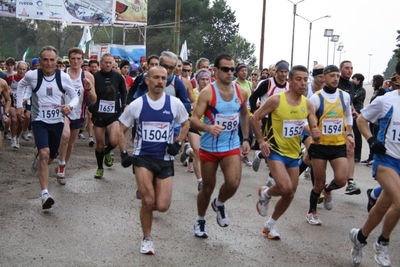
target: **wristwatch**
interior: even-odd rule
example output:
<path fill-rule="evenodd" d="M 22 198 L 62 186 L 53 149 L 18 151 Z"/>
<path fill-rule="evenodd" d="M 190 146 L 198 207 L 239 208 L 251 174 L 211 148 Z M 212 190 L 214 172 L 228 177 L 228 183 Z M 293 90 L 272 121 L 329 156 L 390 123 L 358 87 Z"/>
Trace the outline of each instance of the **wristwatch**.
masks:
<path fill-rule="evenodd" d="M 250 138 L 243 138 L 243 142 L 248 141 L 246 142 L 250 143 Z"/>
<path fill-rule="evenodd" d="M 6 115 L 8 118 L 10 115 L 8 112 L 3 114 Z"/>

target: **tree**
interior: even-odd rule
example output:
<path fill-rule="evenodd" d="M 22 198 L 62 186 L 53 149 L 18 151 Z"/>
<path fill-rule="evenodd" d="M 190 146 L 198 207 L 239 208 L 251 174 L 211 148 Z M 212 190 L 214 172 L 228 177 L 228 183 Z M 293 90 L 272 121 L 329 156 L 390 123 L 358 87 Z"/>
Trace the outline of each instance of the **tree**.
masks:
<path fill-rule="evenodd" d="M 400 44 L 397 44 L 396 47 L 398 47 L 394 50 L 392 51 L 396 54 L 395 55 L 400 62 Z M 397 33 L 398 35 L 396 39 L 397 42 L 400 42 L 400 30 L 397 30 Z"/>
<path fill-rule="evenodd" d="M 399 60 L 399 57 L 398 59 L 394 53 L 392 57 L 389 61 L 386 69 L 383 73 L 384 78 L 386 79 L 390 79 L 390 78 L 395 71 L 395 69 L 396 65 Z"/>
<path fill-rule="evenodd" d="M 234 56 L 236 64 L 237 63 L 244 63 L 249 67 L 254 67 L 256 64 L 256 58 L 254 55 L 256 49 L 254 44 L 249 43 L 245 38 L 239 35 L 237 35 L 232 43 L 227 46 L 227 51 Z"/>

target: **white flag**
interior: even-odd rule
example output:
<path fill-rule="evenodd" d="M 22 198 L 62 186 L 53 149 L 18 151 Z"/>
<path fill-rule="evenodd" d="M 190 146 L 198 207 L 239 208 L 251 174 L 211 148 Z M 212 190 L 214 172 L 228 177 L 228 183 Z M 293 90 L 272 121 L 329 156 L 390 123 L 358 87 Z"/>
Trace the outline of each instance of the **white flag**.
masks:
<path fill-rule="evenodd" d="M 188 59 L 188 55 L 187 44 L 186 39 L 182 46 L 180 54 L 180 56 L 184 62 L 185 61 Z"/>
<path fill-rule="evenodd" d="M 86 44 L 92 39 L 90 31 L 89 26 L 85 26 L 83 32 L 83 34 L 79 43 L 78 47 L 82 49 L 85 54 L 86 51 Z"/>

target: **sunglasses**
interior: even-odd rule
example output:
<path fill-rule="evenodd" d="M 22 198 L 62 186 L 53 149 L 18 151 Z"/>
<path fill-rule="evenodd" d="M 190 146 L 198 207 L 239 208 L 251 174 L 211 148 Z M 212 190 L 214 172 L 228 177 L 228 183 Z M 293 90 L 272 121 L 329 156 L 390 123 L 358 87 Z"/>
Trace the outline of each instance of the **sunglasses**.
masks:
<path fill-rule="evenodd" d="M 192 70 L 184 69 L 183 68 L 182 72 L 190 72 Z"/>
<path fill-rule="evenodd" d="M 219 69 L 224 72 L 228 73 L 229 71 L 234 72 L 235 68 L 233 67 L 220 67 Z"/>
<path fill-rule="evenodd" d="M 255 73 L 250 74 L 253 76 L 259 76 Z"/>
<path fill-rule="evenodd" d="M 174 70 L 175 68 L 175 66 L 165 65 L 167 64 L 161 64 L 161 66 L 168 70 Z"/>

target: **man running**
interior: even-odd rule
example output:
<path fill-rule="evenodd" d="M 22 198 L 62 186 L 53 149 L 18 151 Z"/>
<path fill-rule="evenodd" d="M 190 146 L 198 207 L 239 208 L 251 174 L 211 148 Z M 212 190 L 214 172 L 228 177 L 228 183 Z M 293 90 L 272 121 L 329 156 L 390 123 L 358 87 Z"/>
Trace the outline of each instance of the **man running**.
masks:
<path fill-rule="evenodd" d="M 153 215 L 153 211 L 166 212 L 171 204 L 172 190 L 172 176 L 174 176 L 174 156 L 178 154 L 181 143 L 185 138 L 189 127 L 188 114 L 182 102 L 177 98 L 164 93 L 164 89 L 167 81 L 167 72 L 165 67 L 157 66 L 150 69 L 145 81 L 148 87 L 148 93 L 131 102 L 119 119 L 120 121 L 120 148 L 123 161 L 130 161 L 129 157 L 126 151 L 125 133 L 136 121 L 137 129 L 133 157 L 134 171 L 137 185 L 141 195 L 142 206 L 140 210 L 140 217 L 143 234 L 140 252 L 144 254 L 154 254 L 155 252 L 153 241 L 151 234 Z M 182 127 L 179 134 L 174 143 L 174 122 L 180 123 Z"/>
<path fill-rule="evenodd" d="M 19 115 L 23 116 L 22 101 L 24 97 L 24 91 L 26 99 L 32 96 L 31 118 L 33 131 L 39 157 L 38 174 L 41 186 L 42 210 L 46 211 L 50 209 L 54 203 L 54 199 L 49 195 L 48 188 L 49 171 L 48 166 L 57 156 L 64 124 L 64 115 L 69 115 L 73 109 L 77 106 L 79 100 L 69 76 L 56 68 L 58 52 L 53 46 L 46 46 L 41 49 L 39 56 L 41 68 L 33 71 L 27 72 L 24 78 L 18 83 L 17 96 L 17 106 Z M 65 104 L 65 93 L 69 96 L 70 102 Z"/>
<path fill-rule="evenodd" d="M 265 222 L 262 232 L 270 239 L 280 240 L 280 235 L 276 229 L 276 222 L 283 214 L 286 211 L 294 197 L 298 185 L 299 173 L 299 160 L 301 153 L 301 149 L 300 144 L 304 127 L 308 124 L 312 131 L 312 137 L 315 142 L 319 142 L 319 131 L 316 126 L 316 121 L 313 104 L 303 95 L 307 92 L 308 72 L 306 67 L 298 65 L 292 68 L 289 73 L 289 90 L 270 97 L 255 113 L 251 121 L 257 141 L 259 145 L 261 152 L 267 158 L 268 166 L 275 180 L 275 184 L 270 187 L 266 186 L 261 186 L 258 191 L 259 199 L 256 206 L 258 213 L 263 217 L 267 216 L 269 202 L 272 196 L 279 196 L 281 197 L 277 203 L 274 211 L 268 221 Z M 259 129 L 260 121 L 268 114 L 269 114 L 266 126 L 266 137 L 264 138 L 262 133 Z"/>
<path fill-rule="evenodd" d="M 238 134 L 240 122 L 243 138 L 242 152 L 245 156 L 250 151 L 249 136 L 249 115 L 246 104 L 248 96 L 246 91 L 234 82 L 232 80 L 235 67 L 233 59 L 229 54 L 221 54 L 215 59 L 214 66 L 215 74 L 217 78 L 215 82 L 203 89 L 199 96 L 198 100 L 191 119 L 191 128 L 204 132 L 200 139 L 200 145 L 199 154 L 201 162 L 201 169 L 203 184 L 197 198 L 197 203 L 198 215 L 195 221 L 194 228 L 194 236 L 201 238 L 206 238 L 208 237 L 205 227 L 205 216 L 208 205 L 216 183 L 216 173 L 219 165 L 224 175 L 224 182 L 219 191 L 218 197 L 213 200 L 211 204 L 213 209 L 217 214 L 217 223 L 222 227 L 227 227 L 229 224 L 229 219 L 224 203 L 234 195 L 240 183 L 241 175 L 240 143 Z M 204 116 L 204 122 L 200 121 L 202 116 Z"/>

